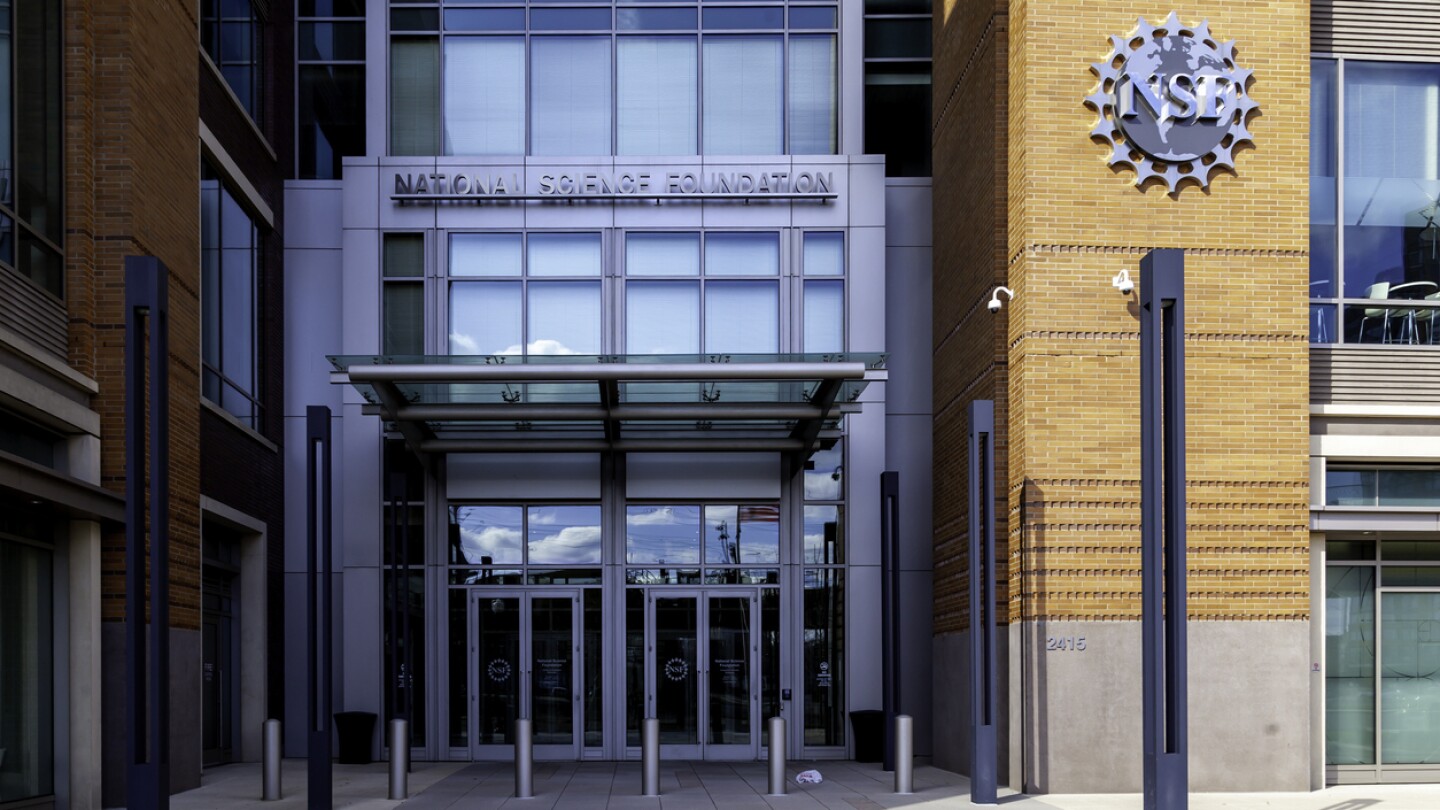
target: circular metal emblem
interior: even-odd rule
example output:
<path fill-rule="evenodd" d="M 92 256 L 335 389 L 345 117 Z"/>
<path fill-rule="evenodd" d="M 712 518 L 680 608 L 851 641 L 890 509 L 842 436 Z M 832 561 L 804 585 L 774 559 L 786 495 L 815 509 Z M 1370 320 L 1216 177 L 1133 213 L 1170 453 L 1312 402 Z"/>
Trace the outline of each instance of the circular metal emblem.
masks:
<path fill-rule="evenodd" d="M 501 682 L 508 680 L 512 673 L 512 668 L 510 662 L 504 659 L 498 658 L 492 660 L 487 667 L 487 672 L 488 676 L 492 681 Z"/>
<path fill-rule="evenodd" d="M 684 680 L 688 674 L 688 663 L 682 658 L 676 657 L 668 660 L 665 665 L 664 670 L 666 677 L 671 681 L 678 682 Z"/>
<path fill-rule="evenodd" d="M 1084 103 L 1100 116 L 1090 135 L 1112 146 L 1108 165 L 1133 168 L 1137 187 L 1156 177 L 1163 181 L 1173 195 L 1188 180 L 1206 188 L 1214 171 L 1233 168 L 1234 152 L 1239 144 L 1252 142 L 1246 122 L 1258 107 L 1246 89 L 1253 71 L 1236 66 L 1234 40 L 1220 44 L 1208 30 L 1208 20 L 1197 26 L 1184 26 L 1173 11 L 1161 25 L 1151 25 L 1142 17 L 1128 38 L 1111 37 L 1111 51 L 1104 62 L 1090 65 L 1100 84 Z"/>

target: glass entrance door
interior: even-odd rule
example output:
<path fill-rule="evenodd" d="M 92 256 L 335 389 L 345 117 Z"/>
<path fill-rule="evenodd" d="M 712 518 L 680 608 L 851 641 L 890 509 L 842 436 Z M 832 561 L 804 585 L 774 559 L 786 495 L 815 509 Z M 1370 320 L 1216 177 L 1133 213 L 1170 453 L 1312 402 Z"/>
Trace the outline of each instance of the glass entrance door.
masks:
<path fill-rule="evenodd" d="M 660 720 L 661 758 L 716 759 L 756 759 L 759 751 L 759 634 L 758 595 L 754 590 L 728 589 L 722 592 L 681 592 L 659 589 L 650 591 L 647 599 L 645 644 L 646 714 Z"/>
<path fill-rule="evenodd" d="M 476 759 L 505 759 L 513 757 L 515 719 L 530 718 L 536 759 L 578 760 L 580 752 L 581 705 L 579 683 L 579 601 L 577 592 L 528 593 L 476 589 L 471 597 L 471 626 L 475 628 L 470 679 L 474 721 L 472 728 L 472 756 Z"/>

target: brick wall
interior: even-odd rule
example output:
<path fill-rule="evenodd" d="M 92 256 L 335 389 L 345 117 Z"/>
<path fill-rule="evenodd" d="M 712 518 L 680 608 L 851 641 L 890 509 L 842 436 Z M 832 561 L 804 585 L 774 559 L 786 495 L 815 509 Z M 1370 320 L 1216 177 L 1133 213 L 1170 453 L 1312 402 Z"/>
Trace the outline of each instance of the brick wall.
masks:
<path fill-rule="evenodd" d="M 1158 23 L 1171 7 L 1082 0 L 1018 0 L 1014 3 L 949 5 L 937 14 L 936 130 L 936 459 L 964 458 L 963 402 L 987 377 L 979 347 L 996 347 L 992 373 L 1008 440 L 1008 497 L 1011 619 L 1131 619 L 1139 616 L 1139 463 L 1138 296 L 1125 301 L 1109 284 L 1121 267 L 1136 275 L 1145 250 L 1164 246 L 1185 249 L 1187 289 L 1188 516 L 1190 616 L 1195 619 L 1302 619 L 1308 617 L 1308 389 L 1307 370 L 1309 17 L 1306 3 L 1210 2 L 1186 9 L 1185 23 L 1208 19 L 1217 38 L 1237 39 L 1240 64 L 1256 71 L 1251 93 L 1263 111 L 1250 123 L 1256 146 L 1238 151 L 1235 172 L 1217 175 L 1207 191 L 1192 187 L 1170 196 L 1163 186 L 1137 190 L 1130 171 L 1108 169 L 1109 146 L 1090 139 L 1095 114 L 1081 103 L 1096 85 L 1087 63 L 1104 58 L 1111 37 L 1131 32 L 1138 14 Z M 936 513 L 937 633 L 964 627 L 963 612 L 953 607 L 963 590 L 951 545 L 963 539 L 964 474 L 936 461 L 937 504 L 954 501 L 953 513 Z M 1007 280 L 1017 297 L 994 322 L 1005 332 L 998 344 L 984 318 L 981 280 Z M 998 63 L 992 74 L 994 100 L 986 109 L 983 90 L 955 83 L 957 61 L 983 80 L 975 65 Z M 977 40 L 999 20 L 1008 21 L 1008 58 Z M 987 115 L 1000 118 L 1009 128 L 987 139 Z M 1004 234 L 1003 255 L 982 248 L 995 233 Z M 941 224 L 966 222 L 966 234 Z"/>
<path fill-rule="evenodd" d="M 197 20 L 194 0 L 138 0 L 104 3 L 73 0 L 66 5 L 67 267 L 71 328 L 70 363 L 96 379 L 101 389 L 93 404 L 102 417 L 102 484 L 115 491 L 124 491 L 124 257 L 131 255 L 155 255 L 169 268 L 171 622 L 176 628 L 199 629 L 199 429 L 198 114 L 194 62 L 174 59 L 175 52 L 197 47 Z M 124 533 L 114 531 L 105 537 L 102 576 L 104 621 L 124 620 Z"/>

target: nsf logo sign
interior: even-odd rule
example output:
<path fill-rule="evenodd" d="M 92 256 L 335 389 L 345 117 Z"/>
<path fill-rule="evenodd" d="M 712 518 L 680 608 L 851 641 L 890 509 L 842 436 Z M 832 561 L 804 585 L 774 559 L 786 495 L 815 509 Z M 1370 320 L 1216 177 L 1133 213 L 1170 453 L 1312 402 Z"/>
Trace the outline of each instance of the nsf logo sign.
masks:
<path fill-rule="evenodd" d="M 1234 41 L 1219 43 L 1210 33 L 1207 21 L 1197 26 L 1182 25 L 1173 11 L 1162 24 L 1151 25 L 1142 17 L 1129 37 L 1111 37 L 1112 49 L 1106 61 L 1090 66 L 1100 83 L 1084 103 L 1100 116 L 1091 137 L 1112 147 L 1108 165 L 1133 168 L 1136 187 L 1158 177 L 1174 195 L 1188 180 L 1205 188 L 1214 172 L 1233 168 L 1234 152 L 1240 144 L 1252 141 L 1246 123 L 1258 107 L 1245 87 L 1253 72 L 1236 66 Z"/>

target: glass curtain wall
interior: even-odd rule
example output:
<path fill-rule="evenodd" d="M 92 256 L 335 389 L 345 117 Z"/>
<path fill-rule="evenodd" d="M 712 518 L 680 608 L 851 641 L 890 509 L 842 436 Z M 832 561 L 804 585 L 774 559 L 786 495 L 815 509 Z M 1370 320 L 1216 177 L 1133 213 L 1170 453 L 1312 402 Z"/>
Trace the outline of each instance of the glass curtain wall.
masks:
<path fill-rule="evenodd" d="M 1434 328 L 1440 300 L 1440 174 L 1440 65 L 1317 59 L 1312 62 L 1311 207 L 1311 341 L 1317 343 L 1435 345 L 1440 342 L 1440 331 Z"/>
<path fill-rule="evenodd" d="M 1326 761 L 1342 771 L 1359 771 L 1389 781 L 1440 771 L 1440 636 L 1435 633 L 1436 616 L 1440 616 L 1440 540 L 1395 540 L 1380 541 L 1334 540 L 1327 543 L 1326 614 Z"/>
<path fill-rule="evenodd" d="M 365 154 L 365 0 L 300 0 L 297 6 L 297 176 L 301 179 L 336 179 L 341 177 L 342 157 Z"/>
<path fill-rule="evenodd" d="M 0 798 L 0 803 L 43 797 L 54 793 L 54 759 L 53 585 L 52 553 L 50 549 L 0 536 L 0 618 L 0 698 Z"/>
<path fill-rule="evenodd" d="M 259 385 L 260 329 L 258 304 L 262 237 L 257 224 L 207 160 L 202 160 L 200 200 L 202 277 L 201 282 L 203 381 L 203 395 L 251 428 L 258 429 L 261 410 Z"/>
<path fill-rule="evenodd" d="M 481 8 L 445 3 L 397 3 L 391 8 L 390 155 L 714 155 L 835 154 L 838 150 L 838 9 L 831 1 L 700 7 L 692 0 L 621 0 L 610 6 L 502 2 Z"/>

